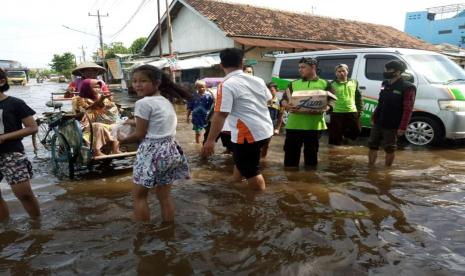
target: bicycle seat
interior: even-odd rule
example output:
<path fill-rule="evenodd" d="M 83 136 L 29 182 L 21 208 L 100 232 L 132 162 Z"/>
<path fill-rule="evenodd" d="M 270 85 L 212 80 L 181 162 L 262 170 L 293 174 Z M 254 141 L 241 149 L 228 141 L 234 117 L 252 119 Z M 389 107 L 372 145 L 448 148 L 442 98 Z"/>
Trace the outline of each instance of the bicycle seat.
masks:
<path fill-rule="evenodd" d="M 60 102 L 48 101 L 46 103 L 47 108 L 48 107 L 52 107 L 50 108 L 58 109 L 62 107 L 63 105 L 64 104 Z"/>

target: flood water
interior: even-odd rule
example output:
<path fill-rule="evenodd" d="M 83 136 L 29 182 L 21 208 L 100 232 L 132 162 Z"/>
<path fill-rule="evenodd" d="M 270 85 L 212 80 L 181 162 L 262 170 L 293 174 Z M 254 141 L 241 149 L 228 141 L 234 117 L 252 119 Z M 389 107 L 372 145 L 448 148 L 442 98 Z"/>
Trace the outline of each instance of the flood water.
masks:
<path fill-rule="evenodd" d="M 177 210 L 175 226 L 161 225 L 159 209 L 154 193 L 150 199 L 152 223 L 145 225 L 132 222 L 131 170 L 91 173 L 74 181 L 60 180 L 51 174 L 47 152 L 43 149 L 35 158 L 29 137 L 24 142 L 35 171 L 32 187 L 39 200 L 43 215 L 40 222 L 30 221 L 4 181 L 0 185 L 2 193 L 10 208 L 11 220 L 0 224 L 0 275 L 71 275 L 75 274 L 96 275 L 249 275 L 465 275 L 465 146 L 459 146 L 430 149 L 410 148 L 399 151 L 393 167 L 385 170 L 382 165 L 369 169 L 366 164 L 366 138 L 361 138 L 358 145 L 329 148 L 325 136 L 321 141 L 318 170 L 283 171 L 283 136 L 273 137 L 267 160 L 262 164 L 268 190 L 261 193 L 252 192 L 242 185 L 231 185 L 225 181 L 232 171 L 232 156 L 223 154 L 221 145 L 217 144 L 216 155 L 207 162 L 199 157 L 200 146 L 194 144 L 194 133 L 185 121 L 185 109 L 178 106 L 178 140 L 188 155 L 193 180 L 173 186 L 173 196 Z M 13 87 L 7 94 L 23 99 L 39 113 L 49 110 L 44 104 L 50 97 L 50 93 L 66 88 L 64 84 L 48 83 L 38 84 L 32 83 L 26 87 Z M 122 101 L 131 102 L 123 93 L 116 96 Z"/>

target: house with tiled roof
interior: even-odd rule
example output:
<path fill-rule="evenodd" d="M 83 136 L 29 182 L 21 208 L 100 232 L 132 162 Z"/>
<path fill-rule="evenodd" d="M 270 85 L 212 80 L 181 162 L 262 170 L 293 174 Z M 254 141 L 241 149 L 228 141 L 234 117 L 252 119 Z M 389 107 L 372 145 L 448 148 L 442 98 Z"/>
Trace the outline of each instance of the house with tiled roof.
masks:
<path fill-rule="evenodd" d="M 276 10 L 248 5 L 211 0 L 174 0 L 169 8 L 172 25 L 172 49 L 181 65 L 183 60 L 196 58 L 204 69 L 195 68 L 196 62 L 185 62 L 186 66 L 179 66 L 183 74 L 192 79 L 219 74 L 214 65 L 219 61 L 212 55 L 227 47 L 235 47 L 242 48 L 246 53 L 246 62 L 253 65 L 255 74 L 266 80 L 270 80 L 274 54 L 279 53 L 369 47 L 393 47 L 435 50 L 433 46 L 392 27 L 349 20 Z M 155 27 L 143 48 L 143 53 L 148 56 L 160 56 L 160 45 L 159 36 L 160 28 L 162 33 L 161 46 L 163 56 L 169 55 L 166 13 L 162 18 L 161 28 Z M 208 62 L 200 61 L 202 57 L 212 57 L 210 65 L 211 69 Z"/>

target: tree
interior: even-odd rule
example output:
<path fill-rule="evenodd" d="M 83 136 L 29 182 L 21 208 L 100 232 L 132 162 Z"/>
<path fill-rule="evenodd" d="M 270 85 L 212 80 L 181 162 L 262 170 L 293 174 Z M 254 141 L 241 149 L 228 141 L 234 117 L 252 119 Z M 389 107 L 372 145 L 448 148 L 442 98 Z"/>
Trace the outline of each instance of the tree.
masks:
<path fill-rule="evenodd" d="M 114 58 L 116 57 L 116 54 L 136 54 L 140 52 L 142 48 L 145 44 L 147 38 L 143 37 L 140 37 L 133 41 L 133 42 L 130 47 L 131 48 L 126 48 L 123 43 L 124 42 L 113 42 L 108 45 L 104 43 L 104 47 L 105 59 Z M 100 49 L 97 50 L 99 51 L 94 52 L 92 56 L 94 60 L 100 60 Z"/>
<path fill-rule="evenodd" d="M 147 40 L 147 38 L 145 37 L 141 37 L 134 40 L 129 49 L 131 50 L 132 54 L 137 54 L 141 51 Z"/>
<path fill-rule="evenodd" d="M 116 54 L 129 54 L 130 52 L 130 50 L 124 46 L 122 42 L 114 42 L 109 45 L 105 54 L 105 59 L 117 57 L 116 56 Z"/>
<path fill-rule="evenodd" d="M 72 77 L 71 76 L 71 71 L 76 67 L 74 54 L 70 53 L 71 52 L 67 52 L 61 55 L 57 54 L 54 54 L 51 65 L 49 64 L 53 71 L 64 75 L 68 78 Z"/>
<path fill-rule="evenodd" d="M 38 70 L 34 69 L 30 69 L 28 73 L 29 77 L 32 78 L 36 78 L 38 74 Z"/>

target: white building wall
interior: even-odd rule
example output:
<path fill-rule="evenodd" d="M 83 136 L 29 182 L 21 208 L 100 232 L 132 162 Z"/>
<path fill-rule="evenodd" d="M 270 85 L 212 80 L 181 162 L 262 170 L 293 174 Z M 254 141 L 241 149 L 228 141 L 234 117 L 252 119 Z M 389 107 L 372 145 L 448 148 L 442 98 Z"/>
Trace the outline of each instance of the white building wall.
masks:
<path fill-rule="evenodd" d="M 172 22 L 173 38 L 173 51 L 179 53 L 202 51 L 208 51 L 217 50 L 225 48 L 234 47 L 234 41 L 226 35 L 212 23 L 195 12 L 185 7 L 183 7 L 179 12 Z M 168 37 L 166 31 L 162 35 L 162 48 L 163 54 L 169 54 L 168 41 Z M 157 44 L 152 51 L 150 55 L 159 55 L 159 46 Z"/>
<path fill-rule="evenodd" d="M 269 48 L 259 47 L 255 47 L 245 53 L 245 60 L 247 64 L 252 60 L 258 63 L 252 65 L 254 71 L 254 75 L 264 79 L 267 83 L 271 81 L 272 71 L 275 59 L 274 57 L 268 57 L 264 56 L 264 52 L 265 53 L 271 52 L 279 50 L 283 50 L 284 49 Z M 236 46 L 237 48 L 241 48 L 243 46 L 237 43 Z M 247 46 L 247 48 L 249 47 L 251 46 Z"/>
<path fill-rule="evenodd" d="M 270 82 L 272 78 L 271 79 L 272 71 L 274 63 L 269 61 L 258 61 L 258 63 L 254 65 L 252 65 L 254 71 L 254 75 L 263 79 L 266 83 Z"/>

